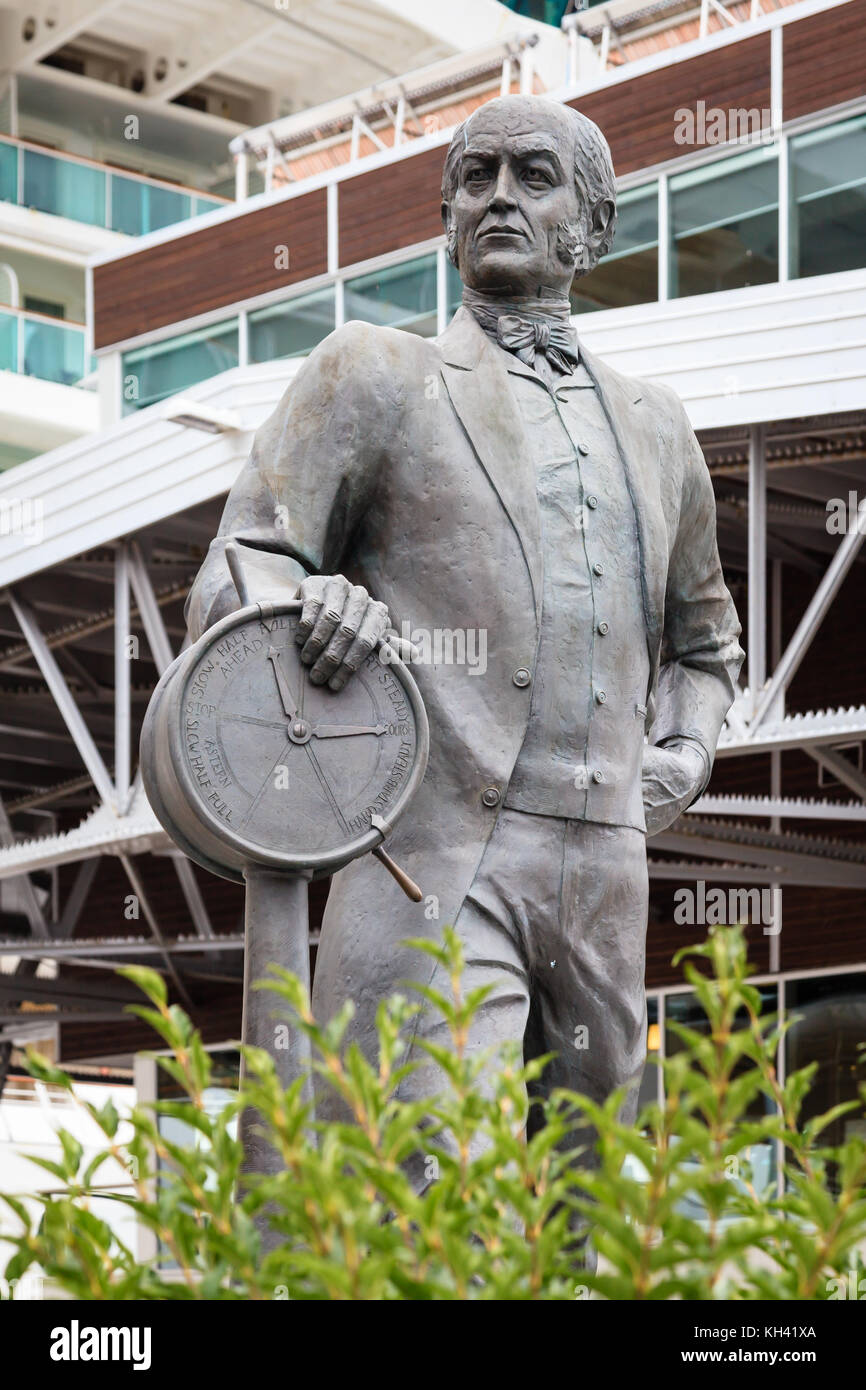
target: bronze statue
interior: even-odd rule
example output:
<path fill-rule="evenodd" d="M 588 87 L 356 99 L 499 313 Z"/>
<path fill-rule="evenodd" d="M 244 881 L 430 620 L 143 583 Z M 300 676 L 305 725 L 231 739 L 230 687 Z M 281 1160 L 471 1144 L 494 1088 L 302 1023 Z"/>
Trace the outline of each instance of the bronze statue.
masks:
<path fill-rule="evenodd" d="M 431 723 L 426 779 L 388 844 L 426 897 L 414 905 L 367 855 L 335 875 L 327 905 L 314 983 L 314 1012 L 325 1019 L 349 996 L 357 1005 L 350 1035 L 373 1052 L 375 1007 L 408 978 L 430 983 L 430 960 L 400 943 L 454 922 L 466 946 L 468 986 L 495 985 L 479 1014 L 472 1047 L 518 1039 L 527 1057 L 555 1051 L 543 1087 L 569 1086 L 601 1100 L 616 1086 L 639 1077 L 645 1058 L 646 835 L 667 827 L 705 788 L 742 659 L 737 617 L 719 565 L 711 480 L 683 407 L 671 389 L 614 373 L 581 346 L 570 323 L 569 286 L 610 248 L 615 226 L 615 183 L 608 147 L 598 127 L 571 108 L 537 97 L 508 96 L 483 106 L 455 131 L 445 162 L 442 204 L 448 251 L 464 282 L 464 304 L 436 340 L 354 321 L 338 329 L 313 352 L 256 439 L 189 600 L 187 616 L 194 637 L 239 604 L 224 558 L 229 540 L 240 546 L 252 599 L 303 598 L 302 655 L 314 681 L 342 689 L 390 625 L 422 650 L 412 667 Z M 422 1065 L 407 1083 L 407 1094 L 422 1094 L 429 1074 Z M 418 1034 L 436 1031 L 436 1022 L 422 1014 Z"/>

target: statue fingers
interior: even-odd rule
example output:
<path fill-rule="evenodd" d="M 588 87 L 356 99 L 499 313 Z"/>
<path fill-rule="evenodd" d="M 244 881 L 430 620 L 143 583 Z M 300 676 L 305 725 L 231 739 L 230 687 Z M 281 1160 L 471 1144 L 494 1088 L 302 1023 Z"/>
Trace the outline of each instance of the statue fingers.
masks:
<path fill-rule="evenodd" d="M 345 602 L 351 587 L 342 575 L 327 577 L 322 602 L 313 627 L 300 653 L 302 661 L 310 666 L 314 663 L 330 641 L 341 619 Z"/>
<path fill-rule="evenodd" d="M 368 605 L 357 634 L 344 656 L 341 664 L 328 681 L 329 688 L 335 691 L 341 690 L 351 675 L 358 670 L 364 661 L 380 640 L 389 626 L 390 620 L 387 605 L 372 600 Z"/>
<path fill-rule="evenodd" d="M 325 588 L 327 580 L 325 576 L 316 575 L 306 577 L 299 586 L 298 595 L 302 602 L 302 609 L 296 632 L 296 641 L 300 646 L 306 642 L 313 630 L 324 600 Z"/>
<path fill-rule="evenodd" d="M 369 594 L 363 586 L 351 586 L 340 620 L 328 643 L 316 660 L 310 673 L 310 681 L 315 684 L 323 684 L 331 678 L 340 666 L 356 639 L 369 603 Z"/>

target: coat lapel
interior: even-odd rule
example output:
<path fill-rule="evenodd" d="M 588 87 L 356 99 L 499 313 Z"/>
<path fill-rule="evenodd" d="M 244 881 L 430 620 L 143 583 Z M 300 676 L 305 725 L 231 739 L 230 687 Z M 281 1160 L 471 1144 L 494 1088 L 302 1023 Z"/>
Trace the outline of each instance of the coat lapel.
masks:
<path fill-rule="evenodd" d="M 540 526 L 534 476 L 526 435 L 501 356 L 469 311 L 461 307 L 438 341 L 443 360 L 442 372 L 449 398 L 484 469 L 518 535 L 530 575 L 537 618 L 540 622 L 542 589 Z"/>
<path fill-rule="evenodd" d="M 443 360 L 443 376 L 448 394 L 478 457 L 518 534 L 531 578 L 538 621 L 541 614 L 542 582 L 540 525 L 534 479 L 525 432 L 501 357 L 469 311 L 461 307 L 438 341 Z M 662 637 L 669 544 L 660 487 L 661 447 L 658 424 L 637 383 L 602 363 L 581 345 L 581 357 L 597 389 L 623 461 L 627 483 L 635 510 L 640 551 L 642 597 L 650 657 L 654 671 Z"/>
<path fill-rule="evenodd" d="M 664 607 L 669 547 L 660 487 L 661 453 L 657 423 L 635 380 L 624 377 L 587 352 L 581 343 L 581 357 L 594 381 L 624 464 L 627 484 L 635 510 L 640 551 L 642 594 L 649 652 L 653 670 L 658 659 L 664 619 Z"/>

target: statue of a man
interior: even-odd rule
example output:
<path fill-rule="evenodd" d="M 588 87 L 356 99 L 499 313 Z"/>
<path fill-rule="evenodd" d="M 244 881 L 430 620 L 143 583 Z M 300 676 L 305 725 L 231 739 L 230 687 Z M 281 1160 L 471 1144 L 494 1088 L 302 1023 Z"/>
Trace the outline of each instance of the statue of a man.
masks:
<path fill-rule="evenodd" d="M 568 1086 L 599 1100 L 639 1075 L 645 1059 L 646 835 L 667 827 L 704 790 L 742 659 L 737 617 L 719 565 L 713 487 L 680 400 L 665 386 L 622 377 L 582 348 L 570 323 L 569 286 L 611 248 L 615 223 L 615 185 L 609 150 L 597 126 L 571 108 L 537 97 L 509 96 L 484 105 L 456 130 L 445 160 L 442 207 L 449 254 L 464 281 L 463 305 L 438 339 L 351 321 L 318 345 L 259 432 L 187 605 L 193 637 L 239 604 L 223 555 L 227 540 L 238 542 L 253 599 L 303 598 L 302 653 L 314 680 L 341 689 L 389 626 L 425 636 L 434 660 L 413 665 L 430 720 L 430 761 L 422 787 L 387 846 L 425 892 L 425 902 L 413 905 L 369 855 L 352 863 L 332 880 L 316 967 L 313 1000 L 317 1018 L 326 1019 L 349 997 L 357 1006 L 349 1034 L 374 1056 L 376 1005 L 408 979 L 431 983 L 431 961 L 401 942 L 454 923 L 465 944 L 468 987 L 494 985 L 478 1016 L 472 1047 L 517 1039 L 528 1058 L 553 1051 L 542 1089 Z M 407 1094 L 430 1083 L 423 1066 L 406 1084 Z M 417 1029 L 433 1034 L 438 1022 L 423 1013 Z"/>

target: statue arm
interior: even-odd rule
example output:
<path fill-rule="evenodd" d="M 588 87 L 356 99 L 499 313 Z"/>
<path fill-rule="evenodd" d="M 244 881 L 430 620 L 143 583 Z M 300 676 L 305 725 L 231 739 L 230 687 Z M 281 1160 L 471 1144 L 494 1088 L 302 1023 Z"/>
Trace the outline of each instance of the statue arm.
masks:
<path fill-rule="evenodd" d="M 229 494 L 220 526 L 188 597 L 185 613 L 192 640 L 240 604 L 225 558 L 225 546 L 230 539 L 237 543 L 251 600 L 292 599 L 307 574 L 335 574 L 345 561 L 350 539 L 373 495 L 380 457 L 388 434 L 380 428 L 377 416 L 383 394 L 376 387 L 381 364 L 373 327 L 353 322 L 329 336 L 308 358 L 274 411 L 256 433 L 249 458 Z"/>
<path fill-rule="evenodd" d="M 654 722 L 649 736 L 653 745 L 675 746 L 693 756 L 700 780 L 691 801 L 700 795 L 709 780 L 719 734 L 734 697 L 743 655 L 738 639 L 741 629 L 734 605 L 724 581 L 717 545 L 715 500 L 708 468 L 680 401 L 671 394 L 678 418 L 677 438 L 686 458 L 679 522 L 669 559 L 664 628 Z"/>

